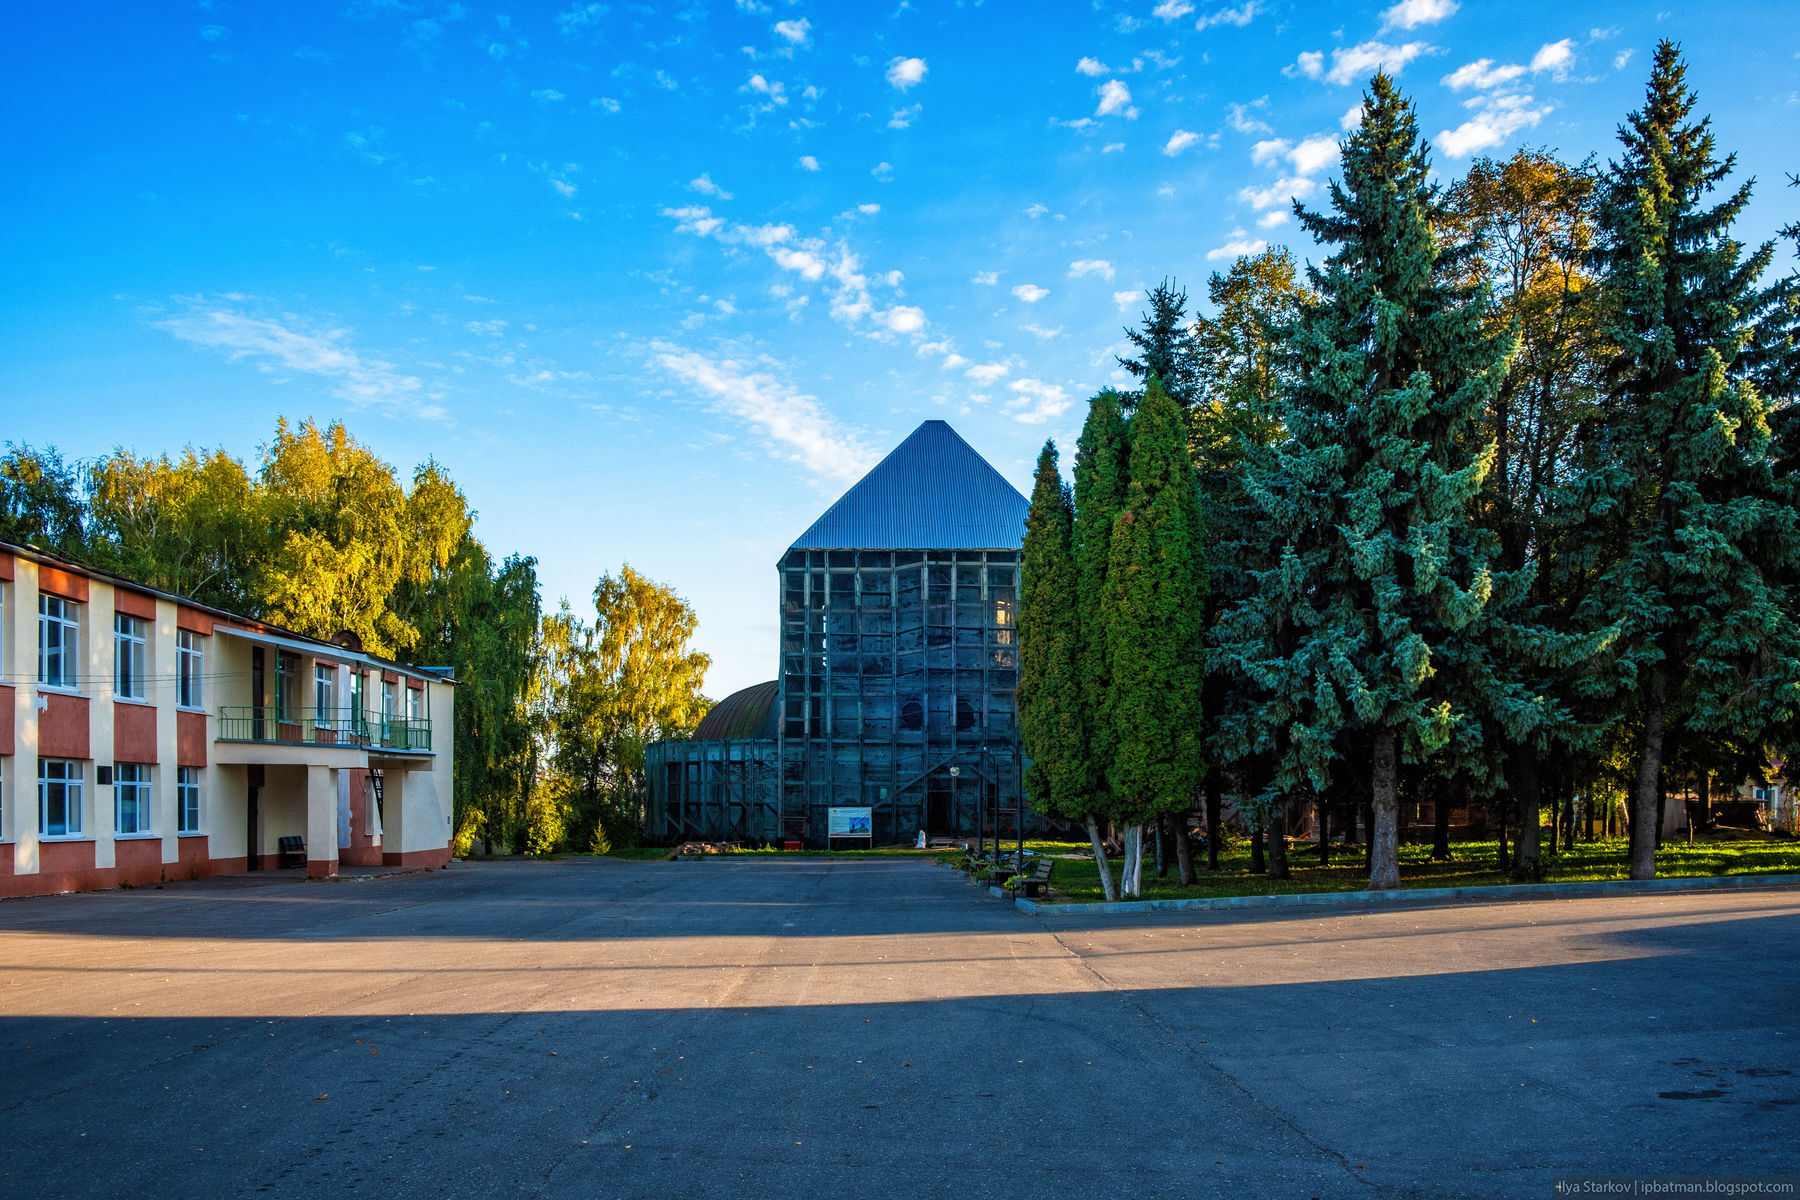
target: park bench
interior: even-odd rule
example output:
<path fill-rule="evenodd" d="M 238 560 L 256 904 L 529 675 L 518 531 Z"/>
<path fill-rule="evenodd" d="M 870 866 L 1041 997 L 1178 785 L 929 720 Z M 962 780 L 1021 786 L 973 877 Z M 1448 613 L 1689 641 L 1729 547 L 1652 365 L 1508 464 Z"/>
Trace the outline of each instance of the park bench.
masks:
<path fill-rule="evenodd" d="M 303 868 L 307 862 L 304 839 L 296 834 L 278 838 L 278 864 L 282 867 L 298 866 Z"/>
<path fill-rule="evenodd" d="M 1042 890 L 1048 886 L 1055 862 L 1046 858 L 1039 858 L 1029 872 L 1022 873 L 1019 883 L 1013 886 L 1027 897 L 1034 897 L 1040 894 Z"/>

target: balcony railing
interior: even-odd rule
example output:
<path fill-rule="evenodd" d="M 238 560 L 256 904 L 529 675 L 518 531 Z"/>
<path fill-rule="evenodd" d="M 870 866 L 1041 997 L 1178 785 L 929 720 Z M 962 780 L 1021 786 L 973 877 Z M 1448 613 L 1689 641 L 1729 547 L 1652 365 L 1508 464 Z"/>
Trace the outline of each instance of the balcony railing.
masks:
<path fill-rule="evenodd" d="M 322 720 L 316 713 L 284 714 L 269 706 L 260 709 L 253 707 L 219 707 L 217 740 L 292 745 L 339 746 L 417 752 L 431 751 L 432 745 L 430 718 L 409 718 L 372 712 L 334 713 Z"/>

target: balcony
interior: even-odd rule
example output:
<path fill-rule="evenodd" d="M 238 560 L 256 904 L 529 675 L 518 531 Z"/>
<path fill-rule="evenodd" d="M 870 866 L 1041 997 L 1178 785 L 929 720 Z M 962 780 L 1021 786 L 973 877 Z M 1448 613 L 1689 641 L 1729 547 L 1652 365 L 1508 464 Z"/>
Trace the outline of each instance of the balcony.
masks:
<path fill-rule="evenodd" d="M 409 718 L 370 712 L 337 713 L 322 721 L 314 714 L 294 715 L 279 714 L 273 707 L 219 707 L 217 741 L 260 743 L 275 745 L 358 748 L 399 752 L 427 753 L 433 749 L 430 718 Z"/>

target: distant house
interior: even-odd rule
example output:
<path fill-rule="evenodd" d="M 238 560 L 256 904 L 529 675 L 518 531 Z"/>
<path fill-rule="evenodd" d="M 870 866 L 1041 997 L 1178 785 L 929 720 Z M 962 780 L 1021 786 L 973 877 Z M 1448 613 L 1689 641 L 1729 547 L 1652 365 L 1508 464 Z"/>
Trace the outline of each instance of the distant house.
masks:
<path fill-rule="evenodd" d="M 440 865 L 448 861 L 451 828 L 453 682 L 446 673 L 407 667 L 363 652 L 352 634 L 324 642 L 93 570 L 31 548 L 0 543 L 0 851 L 0 897 L 153 883 L 277 867 L 287 838 L 301 840 L 307 875 L 331 876 L 344 864 Z"/>
<path fill-rule="evenodd" d="M 912 842 L 919 835 L 972 838 L 979 829 L 1017 834 L 1018 823 L 1035 824 L 1022 799 L 1020 747 L 1016 715 L 1018 579 L 1028 501 L 944 421 L 925 421 L 794 541 L 778 563 L 780 640 L 779 677 L 723 700 L 692 738 L 649 747 L 647 835 L 655 841 L 795 839 L 815 846 L 829 844 L 832 808 L 869 809 L 868 835 L 875 843 Z"/>

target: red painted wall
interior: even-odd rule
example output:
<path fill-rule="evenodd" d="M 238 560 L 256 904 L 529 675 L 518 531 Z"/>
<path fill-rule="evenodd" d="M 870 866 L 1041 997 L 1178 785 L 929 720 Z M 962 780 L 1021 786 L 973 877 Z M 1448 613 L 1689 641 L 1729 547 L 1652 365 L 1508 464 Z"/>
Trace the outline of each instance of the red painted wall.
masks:
<path fill-rule="evenodd" d="M 11 685 L 0 685 L 0 755 L 10 755 L 15 753 L 15 691 Z"/>
<path fill-rule="evenodd" d="M 150 705 L 114 701 L 114 737 L 113 758 L 114 762 L 143 763 L 157 763 L 157 709 Z"/>
<path fill-rule="evenodd" d="M 39 565 L 39 591 L 84 604 L 89 600 L 89 582 L 87 577 L 63 571 L 47 565 Z"/>
<path fill-rule="evenodd" d="M 175 715 L 176 720 L 177 762 L 179 766 L 203 767 L 207 765 L 207 745 L 206 714 L 198 712 L 177 711 Z"/>
<path fill-rule="evenodd" d="M 114 597 L 114 607 L 116 612 L 126 615 L 152 621 L 156 619 L 156 605 L 153 597 L 115 586 Z"/>
<path fill-rule="evenodd" d="M 48 705 L 38 715 L 39 754 L 43 757 L 89 759 L 89 700 L 85 697 L 45 692 L 40 694 Z"/>

